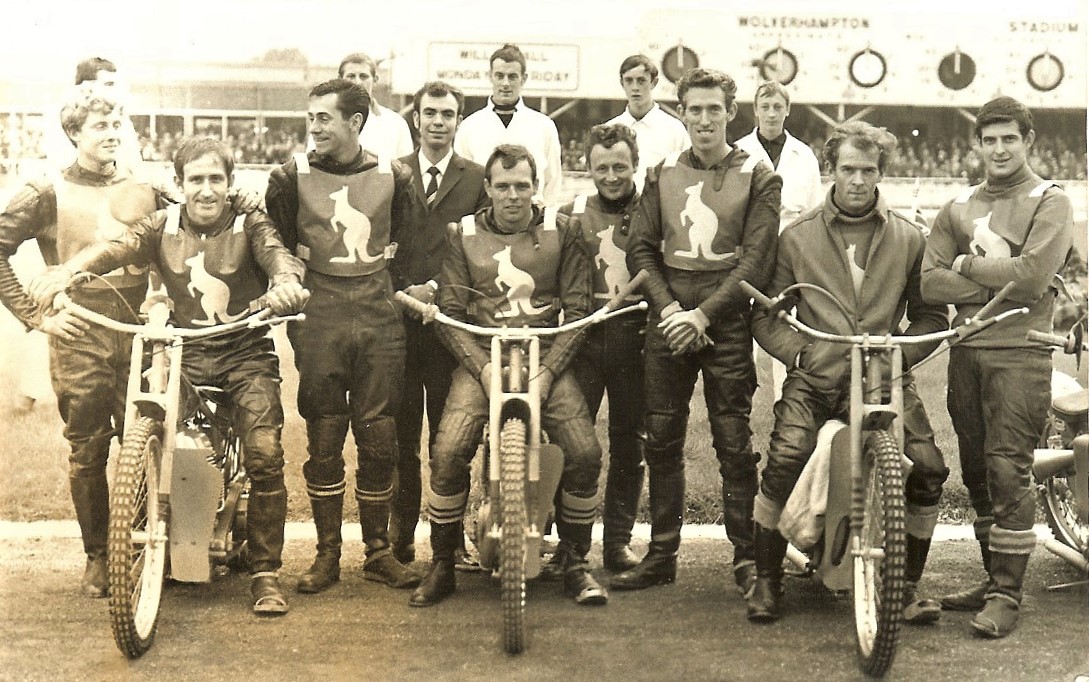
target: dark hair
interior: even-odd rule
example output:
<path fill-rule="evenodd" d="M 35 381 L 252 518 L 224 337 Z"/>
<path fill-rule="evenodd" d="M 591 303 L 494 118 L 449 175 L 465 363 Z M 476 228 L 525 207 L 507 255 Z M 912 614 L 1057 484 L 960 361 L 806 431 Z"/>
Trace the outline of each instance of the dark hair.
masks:
<path fill-rule="evenodd" d="M 370 96 L 362 86 L 346 79 L 337 78 L 320 83 L 312 88 L 309 94 L 310 98 L 320 97 L 330 94 L 337 94 L 337 107 L 344 119 L 348 119 L 353 115 L 357 113 L 361 114 L 363 118 L 360 128 L 365 124 L 369 114 L 371 102 Z"/>
<path fill-rule="evenodd" d="M 1019 131 L 1023 137 L 1027 137 L 1030 131 L 1034 129 L 1033 117 L 1029 109 L 1023 104 L 1012 97 L 1003 96 L 991 100 L 983 105 L 977 113 L 974 128 L 974 132 L 977 140 L 981 140 L 982 130 L 985 126 L 997 123 L 1013 122 L 1017 124 Z"/>
<path fill-rule="evenodd" d="M 485 167 L 485 178 L 490 184 L 492 176 L 492 167 L 498 160 L 504 169 L 511 169 L 523 160 L 527 161 L 531 170 L 532 182 L 537 183 L 537 170 L 536 163 L 531 153 L 524 146 L 509 144 L 499 144 L 488 158 Z"/>
<path fill-rule="evenodd" d="M 525 56 L 518 46 L 508 43 L 493 52 L 489 59 L 489 72 L 496 60 L 501 60 L 505 62 L 516 62 L 520 64 L 522 75 L 526 75 L 527 62 Z"/>
<path fill-rule="evenodd" d="M 75 145 L 73 135 L 79 131 L 86 122 L 89 113 L 94 112 L 105 114 L 109 114 L 116 110 L 120 113 L 122 109 L 121 105 L 111 98 L 89 92 L 79 91 L 74 94 L 73 98 L 64 104 L 60 112 L 60 117 L 62 128 L 71 142 Z"/>
<path fill-rule="evenodd" d="M 235 163 L 232 153 L 224 143 L 212 137 L 200 136 L 194 136 L 186 139 L 178 147 L 175 152 L 173 163 L 176 177 L 184 180 L 184 169 L 187 164 L 206 155 L 216 156 L 222 164 L 227 176 L 230 177 L 233 173 Z"/>
<path fill-rule="evenodd" d="M 677 99 L 683 105 L 688 90 L 692 88 L 720 88 L 725 96 L 725 103 L 728 108 L 733 104 L 737 93 L 737 85 L 731 77 L 723 72 L 711 69 L 694 68 L 685 74 L 677 83 Z"/>
<path fill-rule="evenodd" d="M 361 52 L 356 52 L 345 56 L 341 61 L 338 67 L 338 77 L 343 78 L 345 66 L 349 64 L 363 64 L 369 67 L 372 77 L 376 76 L 377 70 L 377 63 L 373 58 L 366 54 Z"/>
<path fill-rule="evenodd" d="M 754 95 L 753 103 L 755 108 L 757 99 L 761 97 L 770 97 L 779 96 L 783 98 L 788 108 L 790 104 L 790 94 L 786 87 L 778 81 L 772 80 L 761 82 Z"/>
<path fill-rule="evenodd" d="M 416 113 L 420 113 L 421 102 L 424 95 L 441 98 L 451 94 L 457 102 L 457 115 L 463 114 L 465 98 L 464 94 L 460 89 L 441 80 L 427 81 L 413 96 L 413 109 Z"/>
<path fill-rule="evenodd" d="M 822 155 L 830 171 L 834 172 L 838 159 L 839 150 L 843 143 L 847 142 L 855 148 L 861 151 L 868 152 L 875 149 L 879 149 L 878 168 L 880 172 L 884 173 L 888 160 L 895 154 L 897 146 L 896 137 L 885 129 L 876 127 L 866 122 L 857 120 L 845 123 L 835 128 L 824 144 Z"/>
<path fill-rule="evenodd" d="M 86 81 L 92 81 L 97 80 L 98 72 L 103 70 L 116 73 L 117 69 L 114 63 L 104 58 L 98 57 L 90 57 L 79 62 L 76 67 L 75 76 L 75 84 L 78 85 Z"/>
<path fill-rule="evenodd" d="M 647 74 L 651 80 L 657 79 L 659 74 L 658 68 L 646 55 L 640 54 L 636 54 L 625 58 L 620 66 L 619 74 L 622 79 L 626 72 L 641 66 L 645 68 Z"/>
<path fill-rule="evenodd" d="M 591 150 L 596 144 L 608 149 L 619 143 L 626 143 L 630 149 L 633 166 L 638 167 L 638 150 L 635 133 L 627 125 L 618 123 L 616 124 L 602 124 L 593 126 L 587 135 L 584 152 L 587 164 L 589 165 Z"/>

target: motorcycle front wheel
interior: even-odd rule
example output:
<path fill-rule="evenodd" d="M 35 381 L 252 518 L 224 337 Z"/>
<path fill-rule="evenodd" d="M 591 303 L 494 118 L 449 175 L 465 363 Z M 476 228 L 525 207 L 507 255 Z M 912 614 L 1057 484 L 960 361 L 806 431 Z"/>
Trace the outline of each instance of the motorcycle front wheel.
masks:
<path fill-rule="evenodd" d="M 128 658 L 139 658 L 151 647 L 156 631 L 167 558 L 168 526 L 165 510 L 159 503 L 159 496 L 162 450 L 162 423 L 147 417 L 140 417 L 125 436 L 120 453 L 115 481 L 111 493 L 108 545 L 109 609 L 112 630 L 118 647 Z"/>

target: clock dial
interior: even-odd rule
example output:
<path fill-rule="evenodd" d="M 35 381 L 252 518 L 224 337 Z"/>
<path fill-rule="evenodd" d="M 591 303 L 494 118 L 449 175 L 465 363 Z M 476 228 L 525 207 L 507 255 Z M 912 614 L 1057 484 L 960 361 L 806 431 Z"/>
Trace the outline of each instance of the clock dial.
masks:
<path fill-rule="evenodd" d="M 798 74 L 798 63 L 794 54 L 788 50 L 781 48 L 777 48 L 767 52 L 764 56 L 760 66 L 760 72 L 763 79 L 777 81 L 785 85 L 790 84 Z"/>
<path fill-rule="evenodd" d="M 968 54 L 956 51 L 943 57 L 938 66 L 938 74 L 940 82 L 947 88 L 953 90 L 962 90 L 972 83 L 976 75 L 976 66 L 974 61 Z"/>
<path fill-rule="evenodd" d="M 887 65 L 884 57 L 879 53 L 869 49 L 855 53 L 849 63 L 849 74 L 852 81 L 857 85 L 864 88 L 871 88 L 881 83 L 887 75 Z"/>
<path fill-rule="evenodd" d="M 699 66 L 699 59 L 694 51 L 686 47 L 679 45 L 666 51 L 663 57 L 662 64 L 662 72 L 669 81 L 675 83 L 686 73 L 690 70 Z"/>
<path fill-rule="evenodd" d="M 1031 86 L 1037 90 L 1045 92 L 1055 89 L 1062 81 L 1065 75 L 1063 63 L 1052 54 L 1046 52 L 1033 58 L 1029 63 L 1027 69 L 1027 78 Z"/>

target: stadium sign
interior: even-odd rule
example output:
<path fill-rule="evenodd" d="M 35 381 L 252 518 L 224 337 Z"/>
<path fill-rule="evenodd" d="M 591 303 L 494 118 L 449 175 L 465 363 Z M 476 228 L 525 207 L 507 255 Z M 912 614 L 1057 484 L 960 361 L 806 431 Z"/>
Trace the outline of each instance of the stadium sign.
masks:
<path fill-rule="evenodd" d="M 429 43 L 427 71 L 430 76 L 450 83 L 462 89 L 468 94 L 486 94 L 491 92 L 489 59 L 491 54 L 503 44 L 496 42 L 471 42 L 439 41 Z M 519 45 L 528 60 L 525 90 L 561 93 L 571 93 L 579 89 L 580 59 L 580 46 L 572 44 L 523 43 Z"/>

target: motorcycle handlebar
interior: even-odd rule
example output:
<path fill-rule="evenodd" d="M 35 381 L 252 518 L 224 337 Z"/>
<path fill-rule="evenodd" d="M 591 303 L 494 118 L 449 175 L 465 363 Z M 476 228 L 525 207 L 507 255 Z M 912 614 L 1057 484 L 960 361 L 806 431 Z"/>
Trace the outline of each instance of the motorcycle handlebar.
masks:
<path fill-rule="evenodd" d="M 1055 334 L 1031 330 L 1026 333 L 1026 339 L 1030 341 L 1038 342 L 1046 345 L 1060 347 L 1065 347 L 1067 343 L 1067 336 Z"/>
<path fill-rule="evenodd" d="M 607 302 L 603 309 L 607 312 L 611 312 L 619 308 L 624 302 L 626 298 L 634 293 L 644 282 L 649 277 L 649 273 L 643 268 L 624 286 L 620 288 L 614 297 Z"/>

